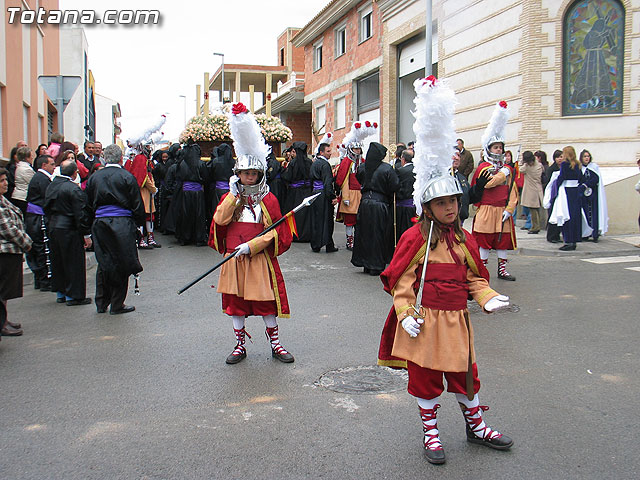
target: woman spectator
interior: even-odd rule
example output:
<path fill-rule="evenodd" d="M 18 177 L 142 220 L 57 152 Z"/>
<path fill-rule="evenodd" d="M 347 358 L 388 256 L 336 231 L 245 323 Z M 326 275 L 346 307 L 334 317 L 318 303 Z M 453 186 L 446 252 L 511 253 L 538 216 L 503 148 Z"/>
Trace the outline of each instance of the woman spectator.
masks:
<path fill-rule="evenodd" d="M 549 181 L 549 179 L 546 174 L 549 167 L 549 161 L 548 163 L 546 152 L 539 150 L 534 153 L 536 160 L 541 164 L 543 168 L 542 181 L 542 188 L 544 192 L 544 190 Z"/>
<path fill-rule="evenodd" d="M 579 184 L 584 183 L 584 179 L 581 169 L 581 165 L 576 155 L 575 149 L 571 146 L 566 146 L 562 151 L 562 161 L 559 174 L 555 181 L 555 185 L 557 192 L 550 221 L 562 227 L 562 232 L 564 244 L 560 249 L 562 251 L 571 251 L 576 249 L 576 242 L 581 241 L 582 225 L 582 213 Z"/>
<path fill-rule="evenodd" d="M 37 158 L 39 156 L 46 154 L 48 148 L 46 144 L 40 144 L 35 151 L 35 158 Z"/>
<path fill-rule="evenodd" d="M 6 305 L 9 299 L 22 297 L 23 287 L 23 252 L 28 252 L 31 248 L 32 240 L 25 232 L 22 211 L 5 198 L 8 187 L 8 173 L 6 169 L 0 167 L 0 270 L 2 274 L 0 278 L 0 330 L 2 336 L 18 336 L 23 334 L 20 324 L 16 324 L 8 321 Z"/>
<path fill-rule="evenodd" d="M 51 136 L 50 144 L 47 150 L 47 154 L 56 159 L 62 149 L 61 150 L 61 145 L 64 141 L 64 136 L 58 132 L 54 132 Z M 56 165 L 60 165 L 57 162 Z"/>
<path fill-rule="evenodd" d="M 15 188 L 15 174 L 17 163 L 17 153 L 18 147 L 11 148 L 9 163 L 6 165 L 8 182 L 8 190 L 5 197 L 10 199 Z"/>
<path fill-rule="evenodd" d="M 531 151 L 525 151 L 519 165 L 520 171 L 524 175 L 524 180 L 521 201 L 522 206 L 528 209 L 531 216 L 531 226 L 528 234 L 538 234 L 540 230 L 540 219 L 541 215 L 543 194 L 542 183 L 542 176 L 544 172 L 543 166 L 539 163 L 534 155 Z"/>
<path fill-rule="evenodd" d="M 592 161 L 592 157 L 589 151 L 583 150 L 580 154 L 580 161 L 584 178 L 584 184 L 579 185 L 582 195 L 582 208 L 592 232 L 583 232 L 583 240 L 588 241 L 590 237 L 597 243 L 599 236 L 605 234 L 608 229 L 608 217 L 606 199 L 603 183 L 598 165 Z"/>
<path fill-rule="evenodd" d="M 56 159 L 56 168 L 53 175 L 55 177 L 60 175 L 60 165 L 64 160 L 71 159 L 75 161 L 78 168 L 78 174 L 74 182 L 79 185 L 88 178 L 89 172 L 82 162 L 78 160 L 76 155 L 73 150 L 74 146 L 73 144 L 65 142 L 62 147 L 70 147 L 62 151 L 61 152 Z"/>
<path fill-rule="evenodd" d="M 32 166 L 33 156 L 32 150 L 28 147 L 20 147 L 17 151 L 17 162 L 15 172 L 15 188 L 11 195 L 12 202 L 22 210 L 23 217 L 26 213 L 27 203 L 26 198 L 29 184 L 35 172 Z"/>

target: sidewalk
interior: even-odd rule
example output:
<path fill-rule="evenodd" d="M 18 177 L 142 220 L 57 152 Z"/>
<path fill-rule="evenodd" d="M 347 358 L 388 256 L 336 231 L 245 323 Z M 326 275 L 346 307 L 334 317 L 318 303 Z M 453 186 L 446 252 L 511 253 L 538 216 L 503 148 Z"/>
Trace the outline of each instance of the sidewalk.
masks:
<path fill-rule="evenodd" d="M 640 255 L 640 249 L 633 246 L 640 243 L 640 234 L 632 235 L 607 235 L 599 237 L 598 243 L 590 242 L 583 242 L 577 243 L 577 250 L 566 252 L 559 250 L 563 243 L 550 243 L 546 241 L 546 231 L 542 230 L 537 234 L 530 235 L 527 230 L 521 230 L 520 227 L 524 225 L 524 220 L 517 220 L 516 235 L 518 247 L 517 251 L 520 255 L 539 256 L 556 256 L 561 257 L 574 256 L 610 256 L 633 255 Z"/>

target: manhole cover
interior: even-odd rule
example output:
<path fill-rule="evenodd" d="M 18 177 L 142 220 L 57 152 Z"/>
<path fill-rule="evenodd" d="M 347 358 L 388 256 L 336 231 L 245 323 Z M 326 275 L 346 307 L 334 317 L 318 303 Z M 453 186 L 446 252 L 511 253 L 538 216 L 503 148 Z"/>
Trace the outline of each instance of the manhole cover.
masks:
<path fill-rule="evenodd" d="M 517 313 L 520 311 L 520 306 L 513 304 L 509 304 L 509 306 L 494 312 L 494 314 Z M 473 302 L 469 301 L 467 307 L 470 314 L 479 314 L 484 313 L 482 308 L 474 300 Z"/>
<path fill-rule="evenodd" d="M 328 389 L 332 391 L 343 393 L 366 394 L 377 394 L 393 392 L 399 390 L 406 389 L 408 376 L 406 370 L 396 370 L 385 367 L 377 366 L 357 366 L 355 367 L 347 367 L 327 372 L 320 377 L 316 383 L 317 385 Z"/>

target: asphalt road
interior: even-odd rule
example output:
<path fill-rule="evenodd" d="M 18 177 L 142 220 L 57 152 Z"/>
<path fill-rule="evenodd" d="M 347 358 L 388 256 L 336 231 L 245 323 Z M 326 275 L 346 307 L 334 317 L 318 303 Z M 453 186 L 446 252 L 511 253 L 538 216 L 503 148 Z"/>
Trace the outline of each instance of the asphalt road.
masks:
<path fill-rule="evenodd" d="M 161 235 L 162 250 L 140 252 L 145 269 L 140 280 L 141 295 L 127 298 L 138 310 L 124 316 L 97 315 L 94 306 L 71 307 L 55 304 L 55 296 L 25 287 L 25 297 L 8 302 L 10 319 L 24 323 L 25 336 L 0 341 L 0 479 L 13 479 L 372 478 L 513 479 L 633 479 L 640 469 L 637 398 L 640 391 L 637 324 L 639 272 L 625 268 L 640 265 L 640 258 L 623 263 L 593 264 L 576 257 L 514 256 L 508 268 L 519 279 L 514 283 L 494 279 L 491 286 L 510 297 L 520 311 L 492 315 L 472 314 L 482 389 L 481 403 L 491 406 L 484 419 L 514 439 L 516 445 L 507 453 L 466 443 L 462 415 L 451 393 L 440 398 L 439 426 L 448 461 L 443 467 L 428 464 L 422 454 L 422 429 L 415 400 L 405 392 L 405 377 L 393 377 L 400 386 L 385 393 L 337 392 L 324 387 L 323 374 L 338 369 L 366 377 L 375 363 L 380 332 L 392 302 L 378 280 L 349 265 L 350 252 L 312 254 L 308 244 L 295 244 L 280 260 L 289 294 L 293 317 L 279 321 L 282 344 L 296 356 L 295 364 L 285 365 L 272 359 L 261 318 L 248 319 L 248 359 L 232 367 L 223 362 L 235 344 L 230 320 L 222 315 L 215 274 L 178 297 L 177 290 L 220 258 L 209 248 L 181 247 Z M 88 272 L 88 292 L 94 292 L 94 268 Z M 343 229 L 335 233 L 338 246 L 344 246 Z M 497 261 L 492 257 L 489 270 L 494 275 Z"/>

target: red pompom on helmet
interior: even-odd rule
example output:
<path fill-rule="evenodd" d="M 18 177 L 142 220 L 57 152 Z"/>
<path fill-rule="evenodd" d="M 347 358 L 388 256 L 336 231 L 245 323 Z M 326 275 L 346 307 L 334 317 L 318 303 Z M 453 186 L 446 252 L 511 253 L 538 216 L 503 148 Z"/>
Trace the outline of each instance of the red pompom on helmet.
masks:
<path fill-rule="evenodd" d="M 378 124 L 375 122 L 374 121 L 373 126 L 374 128 L 378 128 Z"/>
<path fill-rule="evenodd" d="M 429 86 L 434 86 L 437 80 L 435 76 L 431 75 L 430 75 L 424 79 L 423 84 L 429 84 Z"/>
<path fill-rule="evenodd" d="M 358 129 L 361 128 L 361 123 L 357 122 L 353 125 Z"/>
<path fill-rule="evenodd" d="M 507 108 L 507 102 L 503 100 L 499 102 L 499 106 L 502 108 Z"/>
<path fill-rule="evenodd" d="M 232 114 L 237 115 L 241 113 L 247 113 L 248 111 L 247 107 L 243 104 L 243 103 L 239 102 L 232 106 Z"/>
<path fill-rule="evenodd" d="M 367 128 L 371 127 L 371 122 L 367 120 L 366 122 L 365 120 L 365 125 Z"/>

